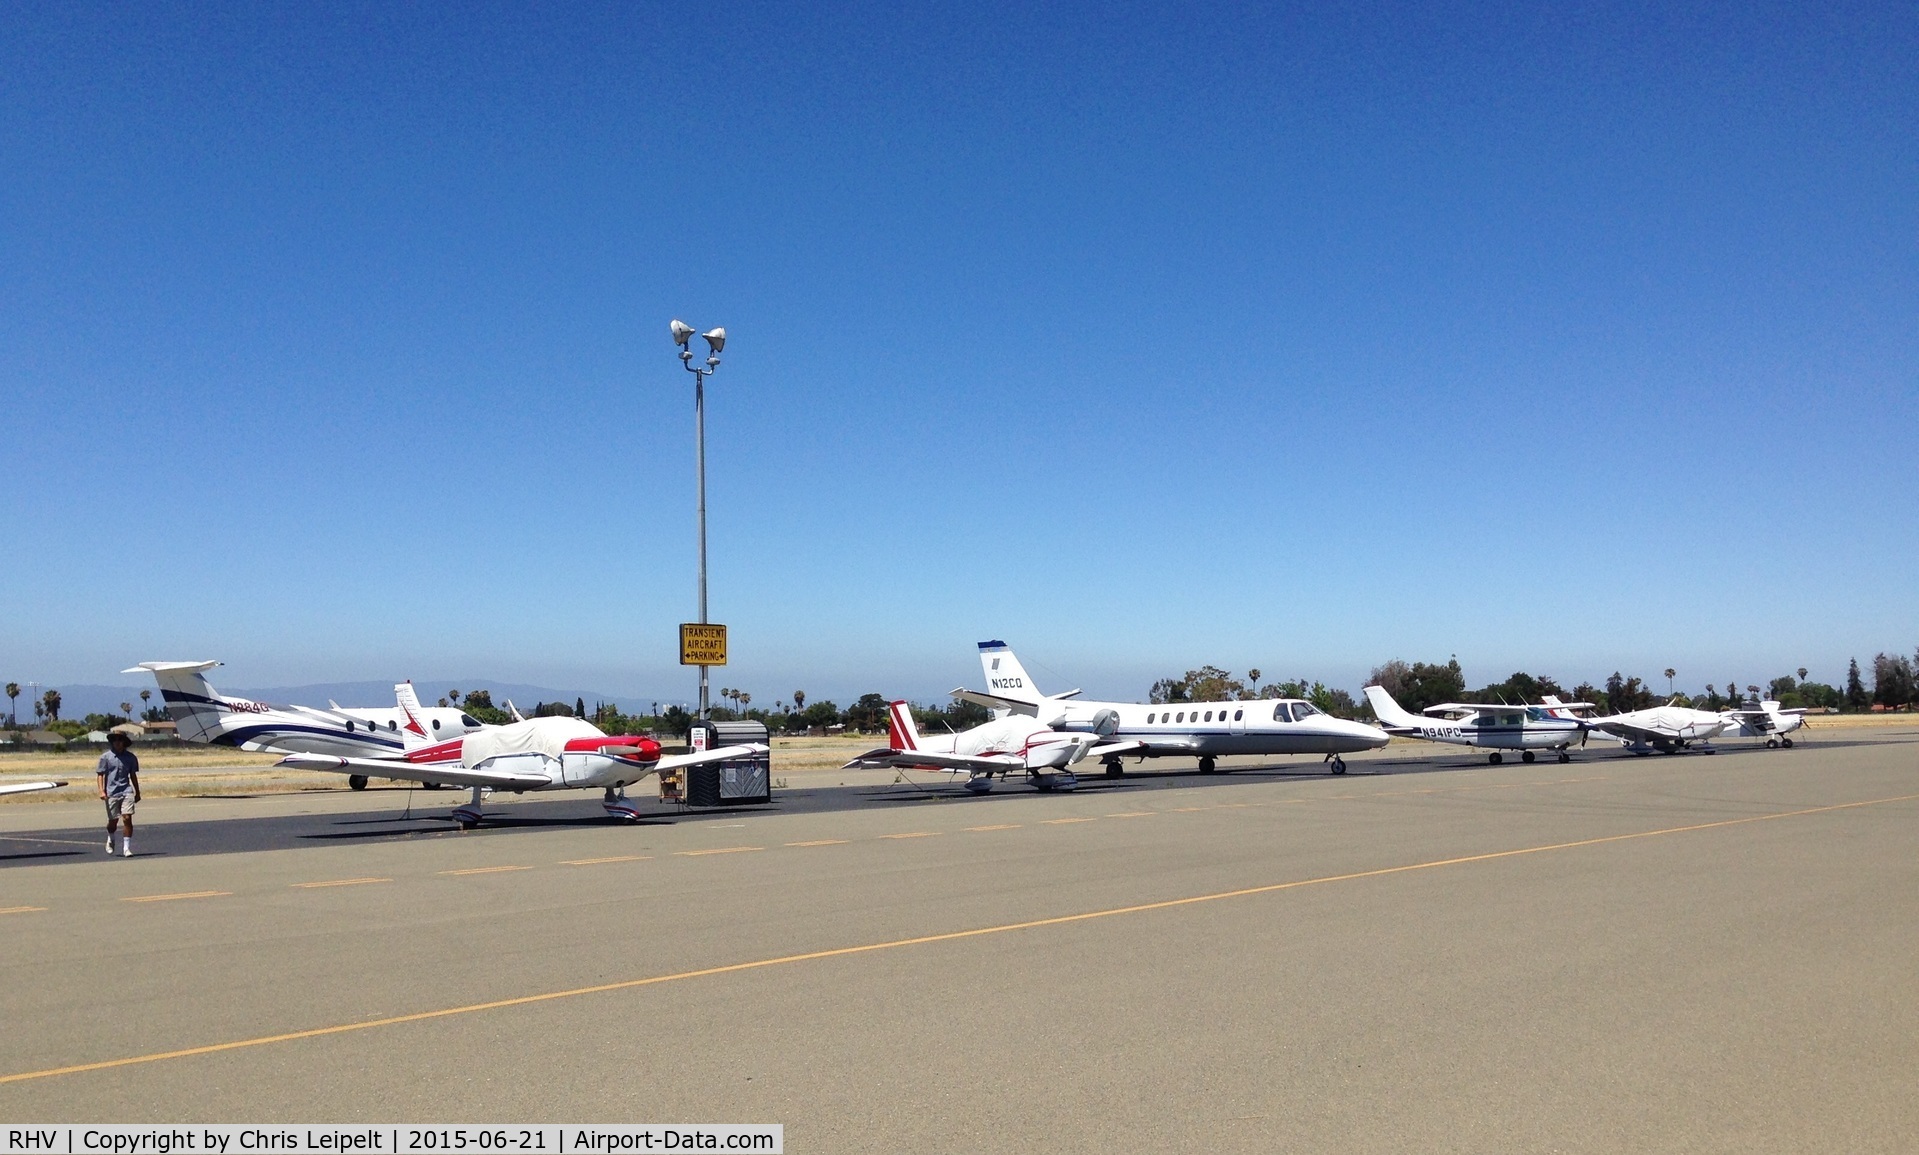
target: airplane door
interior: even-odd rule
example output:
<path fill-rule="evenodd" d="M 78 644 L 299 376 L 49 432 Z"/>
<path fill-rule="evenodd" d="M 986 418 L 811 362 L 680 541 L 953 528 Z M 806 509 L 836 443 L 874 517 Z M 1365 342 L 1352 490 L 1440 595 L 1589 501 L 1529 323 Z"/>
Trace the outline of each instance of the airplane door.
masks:
<path fill-rule="evenodd" d="M 1229 732 L 1235 736 L 1245 735 L 1247 728 L 1247 716 L 1252 707 L 1252 703 L 1242 702 L 1234 705 L 1229 723 Z"/>

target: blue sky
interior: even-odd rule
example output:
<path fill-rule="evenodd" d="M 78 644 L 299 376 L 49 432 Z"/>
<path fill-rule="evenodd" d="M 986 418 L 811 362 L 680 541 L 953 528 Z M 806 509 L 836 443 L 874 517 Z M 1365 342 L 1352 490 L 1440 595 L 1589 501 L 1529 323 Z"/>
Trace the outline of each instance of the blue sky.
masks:
<path fill-rule="evenodd" d="M 715 677 L 756 697 L 934 696 L 977 675 L 973 642 L 1003 636 L 1042 677 L 1120 698 L 1202 662 L 1354 687 L 1382 660 L 1461 660 L 1475 685 L 1523 668 L 1569 681 L 1678 667 L 1681 685 L 1759 679 L 1802 665 L 1836 682 L 1848 657 L 1919 645 L 1913 606 L 1919 452 L 1919 20 L 1909 5 L 1298 8 L 1161 6 L 519 6 L 26 5 L 0 15 L 0 388 L 9 525 L 0 678 L 100 683 L 138 659 L 221 657 L 238 686 L 397 677 L 531 682 L 658 698 L 691 696 L 673 632 L 695 609 L 691 391 L 664 331 L 673 316 L 732 335 L 708 407 L 713 617 L 731 625 L 734 663 Z"/>

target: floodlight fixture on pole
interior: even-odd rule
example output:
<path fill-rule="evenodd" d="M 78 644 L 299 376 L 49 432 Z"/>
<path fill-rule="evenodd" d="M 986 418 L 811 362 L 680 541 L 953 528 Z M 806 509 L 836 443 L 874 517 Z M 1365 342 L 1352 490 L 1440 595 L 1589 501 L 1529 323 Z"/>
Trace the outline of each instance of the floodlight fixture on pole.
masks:
<path fill-rule="evenodd" d="M 703 625 L 708 623 L 706 501 L 703 404 L 704 382 L 718 367 L 726 336 L 724 328 L 715 327 L 702 335 L 711 350 L 703 365 L 695 364 L 688 343 L 697 330 L 675 318 L 669 328 L 684 368 L 696 376 L 695 405 L 698 536 L 698 622 Z M 706 720 L 709 709 L 709 666 L 702 664 L 699 668 L 699 719 Z"/>

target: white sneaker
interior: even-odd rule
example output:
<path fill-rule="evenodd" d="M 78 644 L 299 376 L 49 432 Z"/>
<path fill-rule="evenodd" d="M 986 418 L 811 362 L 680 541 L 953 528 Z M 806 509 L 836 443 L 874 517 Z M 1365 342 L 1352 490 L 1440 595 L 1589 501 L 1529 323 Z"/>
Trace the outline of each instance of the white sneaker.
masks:
<path fill-rule="evenodd" d="M 123 857 L 131 857 L 132 855 L 130 840 L 123 842 L 121 853 Z"/>
<path fill-rule="evenodd" d="M 115 852 L 112 838 L 110 836 L 106 841 L 105 846 L 105 850 L 107 854 L 111 855 Z"/>

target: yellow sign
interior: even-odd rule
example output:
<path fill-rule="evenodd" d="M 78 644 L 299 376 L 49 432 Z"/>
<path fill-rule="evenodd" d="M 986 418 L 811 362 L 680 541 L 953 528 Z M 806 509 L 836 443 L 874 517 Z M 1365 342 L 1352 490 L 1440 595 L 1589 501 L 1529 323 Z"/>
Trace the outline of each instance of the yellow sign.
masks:
<path fill-rule="evenodd" d="M 695 623 L 684 623 L 680 625 L 681 665 L 721 666 L 727 664 L 727 626 L 719 624 Z"/>

